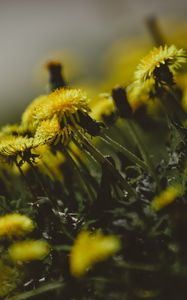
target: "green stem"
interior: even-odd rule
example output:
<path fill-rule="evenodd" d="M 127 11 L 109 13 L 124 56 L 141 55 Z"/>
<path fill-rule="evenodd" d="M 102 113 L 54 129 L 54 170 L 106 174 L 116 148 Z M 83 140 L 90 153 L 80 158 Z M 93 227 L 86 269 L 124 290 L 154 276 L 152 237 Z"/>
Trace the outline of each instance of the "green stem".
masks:
<path fill-rule="evenodd" d="M 87 166 L 84 162 L 79 156 L 76 152 L 71 149 L 69 149 L 72 154 L 76 160 L 77 162 L 81 167 L 82 169 L 82 173 L 83 171 L 88 181 L 90 181 L 93 188 L 97 193 L 97 191 L 99 187 L 99 185 L 97 181 L 92 175 L 89 170 Z M 80 146 L 77 143 L 77 142 L 73 137 L 72 140 L 77 147 Z"/>
<path fill-rule="evenodd" d="M 63 282 L 61 281 L 57 282 L 54 282 L 43 285 L 40 287 L 39 287 L 36 289 L 24 292 L 11 297 L 7 298 L 7 300 L 24 300 L 40 295 L 54 290 L 59 289 L 63 287 Z"/>
<path fill-rule="evenodd" d="M 115 141 L 107 135 L 106 134 L 102 134 L 101 136 L 102 140 L 108 144 L 111 144 L 115 149 L 120 151 L 131 161 L 139 166 L 145 170 L 149 169 L 148 168 L 148 166 L 140 159 L 134 154 L 126 148 L 117 142 Z"/>
<path fill-rule="evenodd" d="M 56 203 L 53 198 L 52 198 L 50 194 L 46 188 L 40 175 L 39 175 L 37 170 L 33 165 L 31 161 L 28 161 L 28 163 L 30 166 L 33 172 L 41 187 L 43 191 L 47 197 L 51 202 L 54 207 L 54 208 L 58 210 L 57 204 Z"/>
<path fill-rule="evenodd" d="M 23 172 L 18 162 L 17 161 L 16 159 L 15 161 L 16 166 L 18 169 L 20 174 L 29 190 L 35 201 L 37 201 L 37 194 L 36 196 L 35 192 L 30 185 L 30 184 Z"/>
<path fill-rule="evenodd" d="M 186 112 L 184 110 L 181 104 L 181 100 L 180 99 L 177 95 L 175 91 L 171 85 L 167 85 L 167 90 L 172 97 L 173 98 L 174 108 L 175 112 L 177 112 L 177 115 L 181 122 L 182 124 L 185 119 L 186 121 L 187 116 Z"/>
<path fill-rule="evenodd" d="M 61 227 L 64 233 L 70 240 L 74 240 L 73 236 L 67 231 L 61 218 L 59 214 L 59 210 L 58 206 L 56 202 L 51 196 L 46 189 L 44 184 L 37 171 L 34 167 L 32 163 L 30 162 L 28 162 L 32 169 L 42 188 L 44 192 L 51 202 L 57 213 L 57 215 L 55 216 L 57 216 Z"/>
<path fill-rule="evenodd" d="M 93 195 L 92 191 L 89 185 L 87 183 L 86 185 L 86 180 L 80 170 L 75 161 L 66 149 L 63 147 L 62 149 L 70 163 L 72 165 L 76 172 L 79 177 L 80 180 L 88 196 L 90 203 L 94 202 L 93 201 L 93 198 L 92 200 Z M 92 193 L 92 196 L 91 195 Z"/>
<path fill-rule="evenodd" d="M 114 176 L 122 185 L 125 190 L 130 194 L 134 196 L 136 196 L 136 194 L 135 192 L 122 176 L 117 170 L 110 162 L 108 159 L 106 159 L 104 155 L 91 143 L 90 142 L 80 131 L 76 131 L 77 136 L 81 139 L 81 141 L 84 145 L 87 150 L 101 165 L 105 164 L 109 172 L 111 172 Z"/>
<path fill-rule="evenodd" d="M 168 85 L 167 84 L 168 90 L 171 95 L 175 100 L 178 105 L 180 102 L 180 100 L 177 96 L 175 92 L 175 91 L 172 86 Z"/>
<path fill-rule="evenodd" d="M 129 120 L 128 119 L 127 124 L 128 128 L 135 142 L 138 147 L 143 159 L 144 159 L 145 162 L 149 169 L 150 173 L 156 182 L 159 188 L 159 183 L 154 166 L 151 159 L 150 160 L 149 154 L 148 154 L 146 149 L 141 139 L 138 134 L 134 125 L 133 121 Z"/>
<path fill-rule="evenodd" d="M 161 267 L 161 265 L 157 264 L 145 264 L 139 263 L 129 262 L 122 260 L 124 261 L 117 261 L 117 265 L 120 267 L 131 270 L 143 271 L 152 272 L 156 272 L 160 271 Z"/>

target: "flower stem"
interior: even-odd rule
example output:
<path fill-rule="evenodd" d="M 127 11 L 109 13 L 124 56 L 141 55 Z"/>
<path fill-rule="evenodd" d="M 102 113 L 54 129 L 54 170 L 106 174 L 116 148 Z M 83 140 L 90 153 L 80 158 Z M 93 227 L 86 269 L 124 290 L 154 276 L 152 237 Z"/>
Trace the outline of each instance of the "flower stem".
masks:
<path fill-rule="evenodd" d="M 97 191 L 99 187 L 99 185 L 97 181 L 92 175 L 89 169 L 82 159 L 79 156 L 76 152 L 71 149 L 69 149 L 73 156 L 76 160 L 79 166 L 80 165 L 82 169 L 82 173 L 83 171 L 88 181 L 90 181 L 93 189 L 97 192 Z M 76 140 L 73 137 L 72 140 L 77 147 L 79 147 L 79 145 L 78 145 Z"/>
<path fill-rule="evenodd" d="M 84 145 L 86 149 L 100 164 L 105 164 L 108 171 L 112 173 L 114 176 L 128 193 L 134 196 L 136 196 L 136 194 L 135 192 L 127 182 L 117 170 L 103 154 L 91 143 L 90 142 L 80 131 L 76 131 L 77 136 L 81 139 L 81 141 Z"/>
<path fill-rule="evenodd" d="M 64 233 L 71 241 L 74 240 L 73 236 L 69 233 L 65 227 L 63 222 L 59 213 L 59 209 L 57 204 L 56 202 L 51 196 L 48 192 L 47 189 L 46 189 L 44 184 L 37 171 L 37 170 L 30 161 L 28 162 L 31 167 L 33 171 L 33 172 L 38 180 L 44 192 L 51 202 L 57 213 L 56 216 L 58 217 L 59 223 Z"/>
<path fill-rule="evenodd" d="M 94 202 L 93 201 L 92 196 L 93 198 L 93 193 L 90 187 L 86 182 L 86 180 L 80 170 L 75 161 L 69 153 L 64 147 L 62 147 L 63 151 L 65 154 L 67 158 L 75 170 L 78 175 L 83 186 L 88 196 L 90 203 Z"/>
<path fill-rule="evenodd" d="M 126 148 L 117 142 L 115 141 L 107 135 L 106 134 L 102 134 L 101 136 L 102 140 L 108 144 L 110 144 L 115 148 L 120 151 L 131 161 L 139 166 L 145 170 L 149 169 L 148 168 L 148 166 L 140 159 L 134 154 Z"/>
<path fill-rule="evenodd" d="M 149 169 L 150 173 L 154 179 L 158 186 L 159 188 L 159 183 L 154 166 L 151 159 L 150 160 L 149 154 L 148 154 L 146 149 L 141 139 L 137 133 L 136 129 L 133 122 L 134 121 L 128 120 L 127 123 L 128 128 L 135 142 L 138 147 L 143 159 L 144 159 L 145 162 Z"/>
<path fill-rule="evenodd" d="M 182 108 L 180 99 L 173 88 L 173 86 L 168 85 L 168 91 L 172 97 L 174 102 L 175 107 L 174 107 L 178 114 L 178 118 L 179 117 L 181 122 L 184 122 L 182 121 L 186 120 L 187 115 L 183 108 Z"/>
<path fill-rule="evenodd" d="M 16 166 L 18 169 L 20 174 L 29 190 L 35 201 L 37 201 L 37 194 L 36 196 L 35 192 L 30 185 L 29 181 L 28 181 L 26 176 L 24 174 L 18 162 L 16 160 L 15 162 Z"/>
<path fill-rule="evenodd" d="M 7 300 L 24 300 L 29 299 L 35 297 L 39 295 L 46 294 L 48 292 L 54 291 L 55 290 L 62 289 L 64 282 L 62 281 L 55 281 L 57 282 L 53 282 L 45 284 L 35 289 L 21 293 L 16 294 L 15 296 L 10 296 L 12 297 L 7 298 Z"/>
<path fill-rule="evenodd" d="M 52 198 L 50 194 L 46 188 L 44 184 L 42 179 L 38 173 L 37 169 L 34 167 L 31 161 L 28 161 L 29 164 L 33 172 L 41 187 L 43 191 L 48 198 L 51 202 L 53 204 L 54 208 L 58 210 L 57 205 L 53 198 Z"/>

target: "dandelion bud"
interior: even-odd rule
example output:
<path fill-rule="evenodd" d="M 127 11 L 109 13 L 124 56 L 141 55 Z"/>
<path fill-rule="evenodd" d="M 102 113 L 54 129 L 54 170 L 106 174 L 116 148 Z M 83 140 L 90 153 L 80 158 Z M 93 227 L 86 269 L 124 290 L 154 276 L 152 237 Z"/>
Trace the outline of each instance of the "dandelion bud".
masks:
<path fill-rule="evenodd" d="M 51 90 L 54 90 L 58 88 L 65 87 L 66 85 L 66 83 L 62 75 L 62 66 L 60 62 L 54 62 L 52 61 L 48 63 L 47 66 L 49 73 L 50 77 L 49 81 L 50 81 Z"/>
<path fill-rule="evenodd" d="M 117 87 L 112 90 L 112 96 L 118 111 L 120 117 L 125 118 L 130 118 L 132 115 L 132 110 L 127 98 L 126 92 L 124 88 L 120 87 Z"/>

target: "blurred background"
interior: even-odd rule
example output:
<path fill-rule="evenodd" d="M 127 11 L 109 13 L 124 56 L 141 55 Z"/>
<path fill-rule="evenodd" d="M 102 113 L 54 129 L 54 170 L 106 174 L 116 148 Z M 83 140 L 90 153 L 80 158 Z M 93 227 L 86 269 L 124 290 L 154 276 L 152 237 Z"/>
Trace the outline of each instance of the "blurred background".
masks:
<path fill-rule="evenodd" d="M 132 61 L 132 67 L 154 44 L 146 24 L 146 19 L 152 16 L 156 16 L 163 35 L 168 43 L 174 42 L 180 46 L 187 47 L 186 37 L 187 27 L 185 21 L 187 10 L 187 4 L 185 0 L 87 0 L 14 0 L 0 0 L 0 36 L 1 40 L 0 53 L 0 124 L 7 122 L 11 123 L 19 119 L 20 114 L 26 106 L 33 98 L 46 91 L 47 78 L 47 72 L 44 66 L 49 59 L 57 59 L 63 61 L 65 75 L 70 83 L 78 86 L 91 85 L 99 85 L 103 92 L 119 81 L 123 78 L 124 84 L 127 84 L 131 75 L 131 69 L 126 61 Z M 106 82 L 100 84 L 101 78 Z"/>

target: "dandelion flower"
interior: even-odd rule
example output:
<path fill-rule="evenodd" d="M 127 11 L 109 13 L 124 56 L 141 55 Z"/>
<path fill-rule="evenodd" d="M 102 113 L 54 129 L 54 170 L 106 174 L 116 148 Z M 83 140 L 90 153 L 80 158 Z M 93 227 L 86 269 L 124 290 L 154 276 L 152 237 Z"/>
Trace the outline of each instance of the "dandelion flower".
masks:
<path fill-rule="evenodd" d="M 164 47 L 162 46 L 153 49 L 147 56 L 142 59 L 140 64 L 138 66 L 135 73 L 135 81 L 144 82 L 147 80 L 156 78 L 158 81 L 160 80 L 158 75 L 159 71 L 163 71 L 167 71 L 167 70 L 172 74 L 181 67 L 181 64 L 185 63 L 187 57 L 186 52 L 182 49 L 178 49 L 173 45 L 169 46 L 165 45 Z"/>
<path fill-rule="evenodd" d="M 34 138 L 34 142 L 35 141 L 37 145 L 41 145 L 48 144 L 46 145 L 53 143 L 54 141 L 60 134 L 61 128 L 60 130 L 60 125 L 56 116 L 55 116 L 51 119 L 43 120 L 37 128 L 36 131 Z"/>
<path fill-rule="evenodd" d="M 28 106 L 22 115 L 22 120 L 21 124 L 24 129 L 32 132 L 35 127 L 34 122 L 35 121 L 34 116 L 37 110 L 38 106 L 41 106 L 46 104 L 48 97 L 48 95 L 41 95 L 32 101 Z"/>
<path fill-rule="evenodd" d="M 89 268 L 93 265 L 98 262 L 106 259 L 116 253 L 120 248 L 120 243 L 118 238 L 114 236 L 105 236 L 99 232 L 93 233 L 86 231 L 82 231 L 76 239 L 71 252 L 70 259 L 70 267 L 72 275 L 79 277 L 85 274 Z"/>
<path fill-rule="evenodd" d="M 17 261 L 26 262 L 36 260 L 41 260 L 46 256 L 47 256 L 50 250 L 49 246 L 47 242 L 43 240 L 26 240 L 24 241 L 16 242 L 10 246 L 8 251 L 9 253 L 9 255 L 12 260 L 12 261 L 17 262 Z"/>
<path fill-rule="evenodd" d="M 24 215 L 17 213 L 11 213 L 1 216 L 0 217 L 0 238 L 4 238 L 5 237 L 9 238 L 22 236 L 33 231 L 34 227 L 34 223 L 33 222 L 30 218 L 25 215 Z"/>
<path fill-rule="evenodd" d="M 0 143 L 0 159 L 4 161 L 12 162 L 16 160 L 18 156 L 25 160 L 29 159 L 30 156 L 31 158 L 31 150 L 37 146 L 35 143 L 35 145 L 33 144 L 34 140 L 35 139 L 27 137 L 19 136 L 7 136 L 2 139 Z"/>
<path fill-rule="evenodd" d="M 19 269 L 14 266 L 11 266 L 7 265 L 2 261 L 0 261 L 0 284 L 1 282 L 0 289 L 0 297 L 4 297 L 17 288 L 17 287 L 21 282 L 22 275 Z"/>
<path fill-rule="evenodd" d="M 151 207 L 154 211 L 158 211 L 168 205 L 174 202 L 176 198 L 180 196 L 182 191 L 181 186 L 179 185 L 168 186 L 164 191 L 162 191 L 160 195 L 156 196 L 152 201 L 151 203 Z"/>
<path fill-rule="evenodd" d="M 55 115 L 58 119 L 58 120 L 62 128 L 62 123 L 63 123 L 65 127 L 68 123 L 68 121 L 74 124 L 76 123 L 76 119 L 77 117 L 76 115 L 78 112 L 87 113 L 89 112 L 88 101 L 87 97 L 84 92 L 83 92 L 79 89 L 66 89 L 62 88 L 56 90 L 47 96 L 47 101 L 45 101 L 45 105 L 41 104 L 38 105 L 33 117 L 38 124 L 43 120 L 52 119 Z"/>
<path fill-rule="evenodd" d="M 20 135 L 24 135 L 25 134 L 25 130 L 24 129 L 21 125 L 17 124 L 7 124 L 9 125 L 4 125 L 6 126 L 1 127 L 0 131 L 0 135 L 1 137 L 11 135 L 16 136 Z"/>

